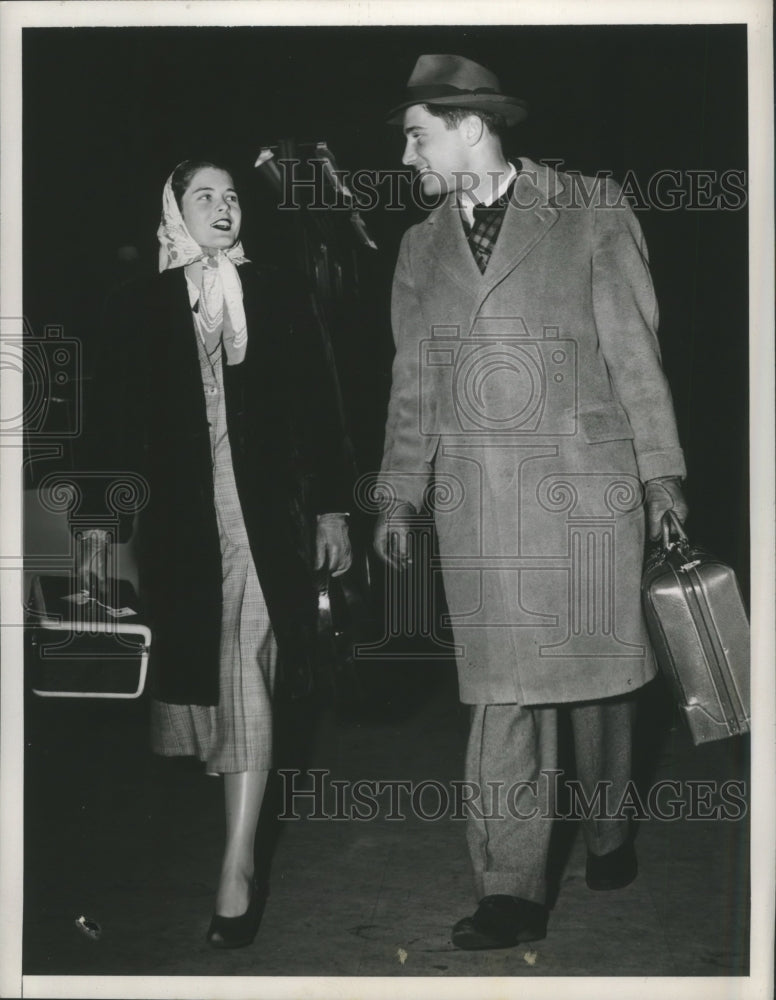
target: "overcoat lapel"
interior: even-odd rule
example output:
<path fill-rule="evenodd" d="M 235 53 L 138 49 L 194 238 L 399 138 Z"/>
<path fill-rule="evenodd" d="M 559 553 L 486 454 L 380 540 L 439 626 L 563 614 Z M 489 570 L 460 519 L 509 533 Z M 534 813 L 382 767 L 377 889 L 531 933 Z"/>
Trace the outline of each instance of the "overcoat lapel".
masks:
<path fill-rule="evenodd" d="M 490 293 L 511 271 L 515 269 L 547 234 L 557 221 L 559 213 L 550 203 L 550 199 L 562 190 L 559 185 L 550 190 L 549 169 L 524 159 L 515 181 L 510 203 L 505 214 L 500 234 L 485 272 L 480 278 L 475 312 L 479 311 L 481 304 Z"/>
<path fill-rule="evenodd" d="M 201 380 L 197 336 L 188 302 L 183 268 L 163 273 L 160 285 L 163 302 L 160 314 L 166 316 L 164 336 L 159 338 L 159 346 L 165 350 L 164 378 L 167 382 L 169 395 L 176 399 L 176 405 L 185 409 L 190 430 L 201 435 L 208 434 L 207 413 Z M 245 383 L 248 373 L 256 374 L 257 340 L 262 332 L 262 325 L 259 321 L 252 330 L 243 364 L 236 366 L 227 365 L 225 352 L 222 347 L 222 354 L 226 401 L 230 435 L 236 431 L 235 420 L 243 416 Z M 252 275 L 246 267 L 241 274 L 246 311 L 261 318 L 260 307 Z"/>
<path fill-rule="evenodd" d="M 153 361 L 151 368 L 153 387 L 153 399 L 148 402 L 155 416 L 154 420 L 197 443 L 198 461 L 204 463 L 199 473 L 206 476 L 209 465 L 209 437 L 206 407 L 201 378 L 195 330 L 189 305 L 183 268 L 162 273 L 154 286 L 154 301 L 148 319 L 148 355 Z"/>
<path fill-rule="evenodd" d="M 482 281 L 482 276 L 475 261 L 466 237 L 460 212 L 454 195 L 451 195 L 435 214 L 432 221 L 435 226 L 435 255 L 440 267 L 463 289 L 468 293 Z"/>
<path fill-rule="evenodd" d="M 172 390 L 169 395 L 178 397 L 178 405 L 186 405 L 193 417 L 195 412 L 206 422 L 204 398 L 202 392 L 196 334 L 189 305 L 184 270 L 180 268 L 162 273 L 159 281 L 161 304 L 159 316 L 164 318 L 160 326 L 159 342 L 154 348 L 164 351 L 164 378 Z"/>
<path fill-rule="evenodd" d="M 469 295 L 473 295 L 472 316 L 476 316 L 483 302 L 494 288 L 520 263 L 549 232 L 558 219 L 558 211 L 550 202 L 564 189 L 556 174 L 547 167 L 523 158 L 514 186 L 511 205 L 507 209 L 500 234 L 488 266 L 484 274 L 479 271 L 468 243 L 455 197 L 451 195 L 430 220 L 434 226 L 434 255 L 439 266 Z"/>

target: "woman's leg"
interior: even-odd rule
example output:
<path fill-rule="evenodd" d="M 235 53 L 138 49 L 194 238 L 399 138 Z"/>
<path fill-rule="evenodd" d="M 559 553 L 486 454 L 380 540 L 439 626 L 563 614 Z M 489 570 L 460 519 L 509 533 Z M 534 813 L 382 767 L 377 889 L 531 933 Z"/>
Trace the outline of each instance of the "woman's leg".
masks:
<path fill-rule="evenodd" d="M 259 815 L 269 774 L 268 770 L 224 774 L 224 785 L 226 825 L 226 842 L 216 900 L 215 912 L 221 916 L 230 917 L 240 916 L 246 909 L 250 900 L 252 880 L 254 872 L 254 845 Z"/>

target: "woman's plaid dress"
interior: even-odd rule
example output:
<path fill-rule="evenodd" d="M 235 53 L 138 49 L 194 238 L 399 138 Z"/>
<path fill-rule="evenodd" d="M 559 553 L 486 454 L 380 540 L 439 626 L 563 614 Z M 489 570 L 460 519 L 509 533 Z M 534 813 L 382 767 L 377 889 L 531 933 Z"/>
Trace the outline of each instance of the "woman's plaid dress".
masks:
<path fill-rule="evenodd" d="M 220 697 L 218 706 L 176 705 L 153 700 L 151 710 L 151 736 L 153 752 L 166 756 L 194 755 L 206 763 L 208 774 L 270 769 L 272 756 L 272 718 L 271 699 L 277 663 L 277 648 L 250 549 L 234 476 L 227 427 L 222 372 L 222 353 L 219 339 L 210 355 L 196 334 L 210 431 L 216 511 L 221 549 L 223 603 L 220 654 Z"/>

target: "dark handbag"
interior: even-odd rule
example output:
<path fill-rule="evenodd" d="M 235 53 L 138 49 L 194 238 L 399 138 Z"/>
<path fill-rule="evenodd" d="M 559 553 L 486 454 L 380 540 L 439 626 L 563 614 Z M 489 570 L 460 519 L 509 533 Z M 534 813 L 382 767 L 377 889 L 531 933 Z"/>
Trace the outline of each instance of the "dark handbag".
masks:
<path fill-rule="evenodd" d="M 369 603 L 370 581 L 370 568 L 368 556 L 358 545 L 354 545 L 353 564 L 345 574 L 332 578 L 326 566 L 315 574 L 318 599 L 317 635 L 317 672 L 319 688 L 329 689 L 338 704 L 353 704 L 361 701 L 365 694 L 361 678 L 357 669 L 354 656 L 354 646 L 366 638 L 372 625 Z"/>
<path fill-rule="evenodd" d="M 642 599 L 647 625 L 660 669 L 668 681 L 687 722 L 695 744 L 746 733 L 750 727 L 750 645 L 749 624 L 735 572 L 720 560 L 702 549 L 693 547 L 673 511 L 668 511 L 663 518 L 663 537 L 647 559 L 642 581 Z"/>

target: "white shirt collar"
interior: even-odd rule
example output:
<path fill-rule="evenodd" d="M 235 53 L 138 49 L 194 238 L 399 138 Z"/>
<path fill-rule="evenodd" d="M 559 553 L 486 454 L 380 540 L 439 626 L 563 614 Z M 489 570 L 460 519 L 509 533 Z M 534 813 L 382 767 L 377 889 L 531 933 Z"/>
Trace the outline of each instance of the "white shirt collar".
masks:
<path fill-rule="evenodd" d="M 517 176 L 517 171 L 514 165 L 510 161 L 508 173 L 503 176 L 492 198 L 481 203 L 473 201 L 468 191 L 462 191 L 458 199 L 458 206 L 470 226 L 473 224 L 474 218 L 473 208 L 475 204 L 491 205 L 500 198 L 507 190 L 512 181 Z"/>

